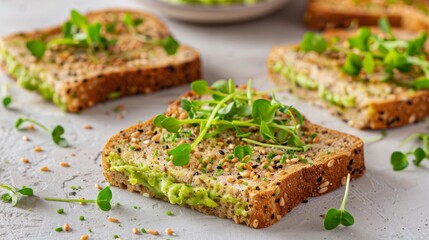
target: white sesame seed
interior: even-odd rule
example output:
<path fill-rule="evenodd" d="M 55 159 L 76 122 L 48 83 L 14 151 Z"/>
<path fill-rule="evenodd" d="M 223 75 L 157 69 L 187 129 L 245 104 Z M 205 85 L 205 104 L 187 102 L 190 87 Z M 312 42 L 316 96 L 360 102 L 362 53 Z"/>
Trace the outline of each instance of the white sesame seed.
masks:
<path fill-rule="evenodd" d="M 319 193 L 321 194 L 327 191 L 329 189 L 326 187 L 321 188 L 318 192 Z"/>
<path fill-rule="evenodd" d="M 141 133 L 138 131 L 136 131 L 132 133 L 131 136 L 132 138 L 136 138 L 140 136 Z"/>
<path fill-rule="evenodd" d="M 345 176 L 341 179 L 341 183 L 343 186 L 346 185 L 347 179 L 347 177 Z"/>
<path fill-rule="evenodd" d="M 252 226 L 255 228 L 257 228 L 259 224 L 258 218 L 257 220 L 256 218 L 253 222 Z"/>
<path fill-rule="evenodd" d="M 327 165 L 328 167 L 332 167 L 334 165 L 335 161 L 334 159 L 333 159 L 329 161 Z"/>
<path fill-rule="evenodd" d="M 320 188 L 328 187 L 329 185 L 329 181 L 326 181 L 322 183 L 319 187 Z"/>
<path fill-rule="evenodd" d="M 280 206 L 283 206 L 281 207 L 285 206 L 285 201 L 283 197 L 281 197 L 279 202 Z"/>
<path fill-rule="evenodd" d="M 22 135 L 22 140 L 25 141 L 30 141 L 29 137 L 25 135 L 23 137 Z"/>

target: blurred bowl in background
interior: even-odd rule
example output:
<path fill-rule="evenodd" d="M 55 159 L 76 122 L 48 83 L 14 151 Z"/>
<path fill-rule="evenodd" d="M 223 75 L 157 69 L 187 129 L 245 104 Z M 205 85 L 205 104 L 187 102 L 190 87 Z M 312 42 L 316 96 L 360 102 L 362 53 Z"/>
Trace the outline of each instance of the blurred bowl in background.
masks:
<path fill-rule="evenodd" d="M 219 24 L 240 22 L 250 20 L 264 16 L 279 10 L 287 4 L 291 0 L 261 0 L 251 4 L 208 5 L 196 4 L 189 4 L 179 3 L 181 4 L 172 3 L 161 0 L 138 0 L 157 10 L 162 14 L 168 17 L 179 20 L 196 23 L 209 24 Z"/>

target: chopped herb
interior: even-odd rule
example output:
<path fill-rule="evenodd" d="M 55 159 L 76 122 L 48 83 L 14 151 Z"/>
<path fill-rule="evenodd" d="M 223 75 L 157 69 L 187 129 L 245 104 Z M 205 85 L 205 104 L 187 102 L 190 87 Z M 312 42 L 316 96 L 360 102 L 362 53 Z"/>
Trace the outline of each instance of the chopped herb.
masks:
<path fill-rule="evenodd" d="M 429 134 L 417 133 L 411 135 L 405 139 L 401 146 L 404 146 L 412 140 L 417 139 L 421 141 L 422 145 L 413 149 L 413 150 L 408 152 L 404 152 L 396 151 L 392 153 L 391 158 L 391 164 L 394 171 L 400 171 L 406 169 L 409 165 L 408 156 L 413 154 L 414 158 L 413 162 L 415 166 L 419 167 L 423 161 L 423 160 L 428 159 L 429 161 Z"/>
<path fill-rule="evenodd" d="M 300 49 L 305 52 L 315 51 L 316 52 L 321 53 L 325 51 L 327 47 L 327 43 L 325 39 L 320 35 L 316 34 L 312 32 L 307 32 L 304 36 L 302 43 L 301 41 Z"/>
<path fill-rule="evenodd" d="M 8 89 L 9 91 L 10 85 L 8 83 L 4 83 L 2 86 L 1 90 L 2 100 L 3 107 L 7 109 L 12 102 L 12 97 L 10 95 Z"/>
<path fill-rule="evenodd" d="M 64 199 L 48 197 L 43 198 L 48 201 L 67 202 L 92 203 L 96 203 L 100 209 L 104 211 L 108 211 L 112 208 L 110 202 L 112 198 L 112 193 L 110 189 L 110 186 L 107 186 L 99 192 L 96 200 L 80 199 Z"/>
<path fill-rule="evenodd" d="M 113 238 L 115 239 L 119 238 L 119 235 L 114 235 Z"/>
<path fill-rule="evenodd" d="M 173 216 L 173 213 L 171 211 L 167 211 L 166 214 L 169 216 Z"/>
<path fill-rule="evenodd" d="M 141 232 L 143 233 L 147 233 L 148 232 L 144 229 L 146 228 L 141 228 Z"/>
<path fill-rule="evenodd" d="M 45 126 L 39 122 L 33 119 L 29 118 L 18 118 L 15 124 L 15 128 L 21 131 L 20 126 L 25 122 L 29 122 L 34 124 L 38 126 L 44 130 L 46 132 L 51 135 L 53 142 L 57 145 L 61 147 L 68 147 L 69 145 L 66 139 L 61 136 L 65 133 L 65 132 L 64 128 L 60 125 L 55 126 L 53 130 L 52 131 L 50 130 Z"/>
<path fill-rule="evenodd" d="M 85 221 L 85 217 L 83 216 L 81 216 L 79 217 L 80 221 Z"/>
<path fill-rule="evenodd" d="M 61 209 L 57 209 L 57 213 L 60 214 L 64 214 L 64 209 L 60 208 Z"/>
<path fill-rule="evenodd" d="M 55 228 L 55 231 L 58 232 L 62 232 L 63 230 L 63 228 L 62 227 L 59 227 Z"/>
<path fill-rule="evenodd" d="M 354 218 L 350 213 L 346 211 L 345 207 L 348 196 L 349 189 L 350 175 L 349 173 L 347 176 L 347 180 L 345 192 L 343 200 L 341 206 L 338 210 L 333 208 L 329 209 L 325 215 L 324 226 L 326 230 L 331 230 L 335 228 L 341 224 L 345 226 L 350 226 L 354 224 Z"/>

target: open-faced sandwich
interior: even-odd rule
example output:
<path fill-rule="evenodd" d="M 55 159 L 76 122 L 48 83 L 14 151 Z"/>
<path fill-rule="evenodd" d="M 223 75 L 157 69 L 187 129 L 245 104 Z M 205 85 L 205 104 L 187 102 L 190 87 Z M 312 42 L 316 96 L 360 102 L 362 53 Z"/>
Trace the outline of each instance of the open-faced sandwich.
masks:
<path fill-rule="evenodd" d="M 363 143 L 359 138 L 313 124 L 306 120 L 297 109 L 280 103 L 274 96 L 270 97 L 265 93 L 254 90 L 249 82 L 247 86 L 237 88 L 232 80 L 223 80 L 215 82 L 211 87 L 203 80 L 192 83 L 191 87 L 193 91 L 186 93 L 170 105 L 166 113 L 156 116 L 149 121 L 132 126 L 111 137 L 104 148 L 102 164 L 105 176 L 110 184 L 175 204 L 186 206 L 204 213 L 232 219 L 237 223 L 243 223 L 252 228 L 263 228 L 274 224 L 295 207 L 308 198 L 327 193 L 345 184 L 347 175 L 351 174 L 352 180 L 359 177 L 365 173 Z"/>
<path fill-rule="evenodd" d="M 139 93 L 148 93 L 195 80 L 201 78 L 201 70 L 199 53 L 191 48 L 184 45 L 180 45 L 172 36 L 165 25 L 157 18 L 147 13 L 128 10 L 104 10 L 89 13 L 84 16 L 72 10 L 69 20 L 61 26 L 30 32 L 14 34 L 0 39 L 0 59 L 5 71 L 15 79 L 21 87 L 40 93 L 46 99 L 52 101 L 64 110 L 72 112 L 78 112 L 99 102 Z"/>

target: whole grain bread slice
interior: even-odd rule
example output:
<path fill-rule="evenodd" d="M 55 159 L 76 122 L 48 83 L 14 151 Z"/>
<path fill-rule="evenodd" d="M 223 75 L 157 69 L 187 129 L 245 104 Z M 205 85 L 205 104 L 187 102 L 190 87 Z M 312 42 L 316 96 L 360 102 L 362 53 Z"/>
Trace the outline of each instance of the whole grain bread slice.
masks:
<path fill-rule="evenodd" d="M 201 65 L 199 52 L 185 45 L 181 45 L 175 55 L 168 55 L 161 46 L 153 46 L 138 39 L 130 33 L 123 21 L 125 14 L 130 14 L 132 18 L 141 20 L 141 24 L 135 27 L 135 32 L 150 41 L 160 40 L 171 34 L 164 23 L 156 17 L 144 12 L 122 9 L 108 9 L 88 13 L 84 16 L 92 23 L 98 22 L 102 24 L 102 33 L 110 39 L 116 39 L 116 44 L 110 46 L 105 50 L 88 53 L 89 49 L 65 46 L 59 46 L 48 49 L 44 57 L 38 61 L 26 48 L 26 41 L 40 39 L 47 41 L 58 38 L 62 35 L 60 26 L 29 32 L 13 34 L 0 39 L 0 59 L 4 70 L 22 86 L 30 90 L 38 91 L 46 99 L 52 101 L 68 112 L 77 112 L 90 107 L 99 102 L 124 96 L 142 93 L 148 93 L 189 82 L 201 78 Z M 107 30 L 107 26 L 114 30 Z"/>
<path fill-rule="evenodd" d="M 360 129 L 384 129 L 397 127 L 417 122 L 429 115 L 429 90 L 416 90 L 386 82 L 362 82 L 345 74 L 340 70 L 341 60 L 334 60 L 315 52 L 305 53 L 298 51 L 298 45 L 286 45 L 275 47 L 271 50 L 267 62 L 270 79 L 276 84 L 285 88 L 303 100 L 327 110 L 332 114 L 346 122 L 353 127 Z M 336 94 L 344 96 L 355 96 L 355 105 L 347 107 L 327 101 L 321 97 L 320 86 Z M 283 74 L 278 69 L 279 65 L 291 67 L 295 73 L 303 74 L 317 85 L 315 89 L 311 89 L 291 80 L 293 77 Z M 338 37 L 343 40 L 356 33 L 356 30 L 344 30 L 338 29 L 324 32 L 324 36 L 328 39 Z M 398 39 L 409 40 L 418 36 L 417 32 L 411 32 L 406 30 L 394 29 L 394 34 Z M 395 77 L 413 80 L 419 76 L 395 73 Z M 379 29 L 373 28 L 372 33 L 382 34 Z"/>
<path fill-rule="evenodd" d="M 398 1 L 389 1 L 385 0 L 373 1 L 332 0 L 309 0 L 307 6 L 304 20 L 307 26 L 314 29 L 328 29 L 349 27 L 354 22 L 362 26 L 373 26 L 377 25 L 378 21 L 381 17 L 386 16 L 390 22 L 392 26 L 406 28 L 410 30 L 415 30 L 428 29 L 429 25 L 429 17 L 427 14 L 429 7 L 427 1 Z"/>
<path fill-rule="evenodd" d="M 169 133 L 154 126 L 152 120 L 132 126 L 112 136 L 105 146 L 102 157 L 102 167 L 107 181 L 111 184 L 148 197 L 155 197 L 174 204 L 179 204 L 175 198 L 176 194 L 160 194 L 154 186 L 168 184 L 151 181 L 148 176 L 160 174 L 171 179 L 174 183 L 207 190 L 209 198 L 214 194 L 213 201 L 217 204 L 209 206 L 202 204 L 181 204 L 203 213 L 233 220 L 237 223 L 243 223 L 252 228 L 263 228 L 274 224 L 295 207 L 310 197 L 314 197 L 327 193 L 344 185 L 348 172 L 354 180 L 365 173 L 363 143 L 359 138 L 304 121 L 300 136 L 309 136 L 317 133 L 317 140 L 313 140 L 313 145 L 306 153 L 300 153 L 302 160 L 294 159 L 281 163 L 278 156 L 285 152 L 249 144 L 252 149 L 252 155 L 250 160 L 241 171 L 236 167 L 237 159 L 228 157 L 233 154 L 235 144 L 244 144 L 236 137 L 234 132 L 228 131 L 217 137 L 203 140 L 191 154 L 191 162 L 183 167 L 176 166 L 168 159 L 167 151 L 184 142 L 192 142 L 199 129 L 190 125 L 185 127 L 182 132 L 190 131 L 192 135 L 175 137 L 175 142 L 169 141 Z M 180 104 L 182 98 L 193 100 L 202 98 L 190 91 L 170 105 L 166 116 L 179 116 L 186 115 Z M 272 154 L 272 165 L 268 168 L 263 167 L 263 162 L 267 160 L 268 154 Z M 131 171 L 129 166 L 139 166 L 141 170 Z M 250 138 L 260 136 L 257 129 Z"/>

